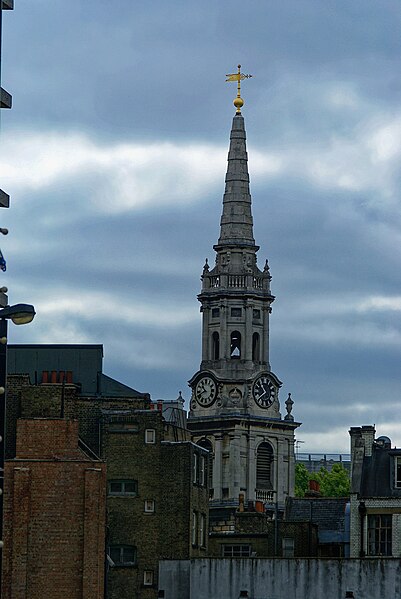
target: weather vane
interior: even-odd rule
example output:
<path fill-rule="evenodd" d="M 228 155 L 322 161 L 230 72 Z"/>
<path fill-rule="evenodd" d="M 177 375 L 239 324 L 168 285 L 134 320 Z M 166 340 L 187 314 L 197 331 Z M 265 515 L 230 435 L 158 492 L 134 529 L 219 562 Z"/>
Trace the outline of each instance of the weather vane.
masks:
<path fill-rule="evenodd" d="M 241 108 L 244 104 L 243 100 L 240 93 L 241 89 L 241 81 L 252 77 L 252 75 L 246 74 L 241 73 L 241 66 L 239 63 L 238 68 L 238 73 L 232 74 L 227 74 L 226 77 L 227 77 L 226 82 L 237 81 L 238 86 L 237 89 L 237 96 L 233 102 L 236 109 L 236 114 L 241 114 Z"/>

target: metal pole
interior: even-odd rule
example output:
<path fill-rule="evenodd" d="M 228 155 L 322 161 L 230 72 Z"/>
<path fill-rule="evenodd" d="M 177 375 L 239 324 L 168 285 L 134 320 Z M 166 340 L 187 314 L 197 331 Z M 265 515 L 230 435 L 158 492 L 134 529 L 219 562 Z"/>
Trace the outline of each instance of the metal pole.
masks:
<path fill-rule="evenodd" d="M 1 570 L 3 550 L 3 512 L 4 490 L 4 466 L 6 450 L 5 448 L 6 430 L 6 387 L 7 365 L 7 319 L 0 319 L 0 438 L 1 436 L 0 443 L 0 599 L 1 597 L 2 579 Z"/>

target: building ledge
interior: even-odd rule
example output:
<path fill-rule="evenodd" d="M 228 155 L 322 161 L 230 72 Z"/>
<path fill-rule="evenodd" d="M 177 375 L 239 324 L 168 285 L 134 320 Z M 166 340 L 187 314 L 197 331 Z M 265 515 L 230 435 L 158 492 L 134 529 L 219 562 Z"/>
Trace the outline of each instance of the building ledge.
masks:
<path fill-rule="evenodd" d="M 4 108 L 9 109 L 12 107 L 12 97 L 4 88 L 0 88 L 0 108 Z"/>
<path fill-rule="evenodd" d="M 1 6 L 2 10 L 13 10 L 14 8 L 14 0 L 0 0 L 1 2 Z"/>
<path fill-rule="evenodd" d="M 7 208 L 9 208 L 10 198 L 10 197 L 7 193 L 0 189 L 0 207 Z"/>

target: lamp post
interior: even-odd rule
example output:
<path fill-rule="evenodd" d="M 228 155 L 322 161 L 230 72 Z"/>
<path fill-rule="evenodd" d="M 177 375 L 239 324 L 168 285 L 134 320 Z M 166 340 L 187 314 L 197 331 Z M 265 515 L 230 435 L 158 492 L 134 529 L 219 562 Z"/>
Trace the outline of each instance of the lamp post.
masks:
<path fill-rule="evenodd" d="M 32 305 L 24 304 L 17 304 L 12 306 L 6 306 L 0 309 L 0 599 L 1 597 L 1 570 L 3 539 L 3 509 L 4 487 L 4 471 L 5 449 L 6 421 L 6 389 L 7 367 L 7 336 L 8 320 L 11 320 L 14 324 L 19 325 L 26 324 L 32 321 L 35 315 L 35 310 Z"/>

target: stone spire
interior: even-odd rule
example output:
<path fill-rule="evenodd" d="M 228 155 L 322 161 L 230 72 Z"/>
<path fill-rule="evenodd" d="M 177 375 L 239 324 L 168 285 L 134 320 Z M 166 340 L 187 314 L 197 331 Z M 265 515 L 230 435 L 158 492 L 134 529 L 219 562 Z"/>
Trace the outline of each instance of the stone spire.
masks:
<path fill-rule="evenodd" d="M 225 246 L 253 246 L 256 250 L 253 234 L 253 222 L 251 208 L 251 198 L 249 186 L 249 178 L 246 145 L 246 136 L 243 115 L 237 114 L 233 119 L 228 157 L 228 165 L 225 182 L 225 191 L 223 201 L 223 211 L 220 225 L 220 236 L 217 245 L 213 248 L 218 250 Z"/>

